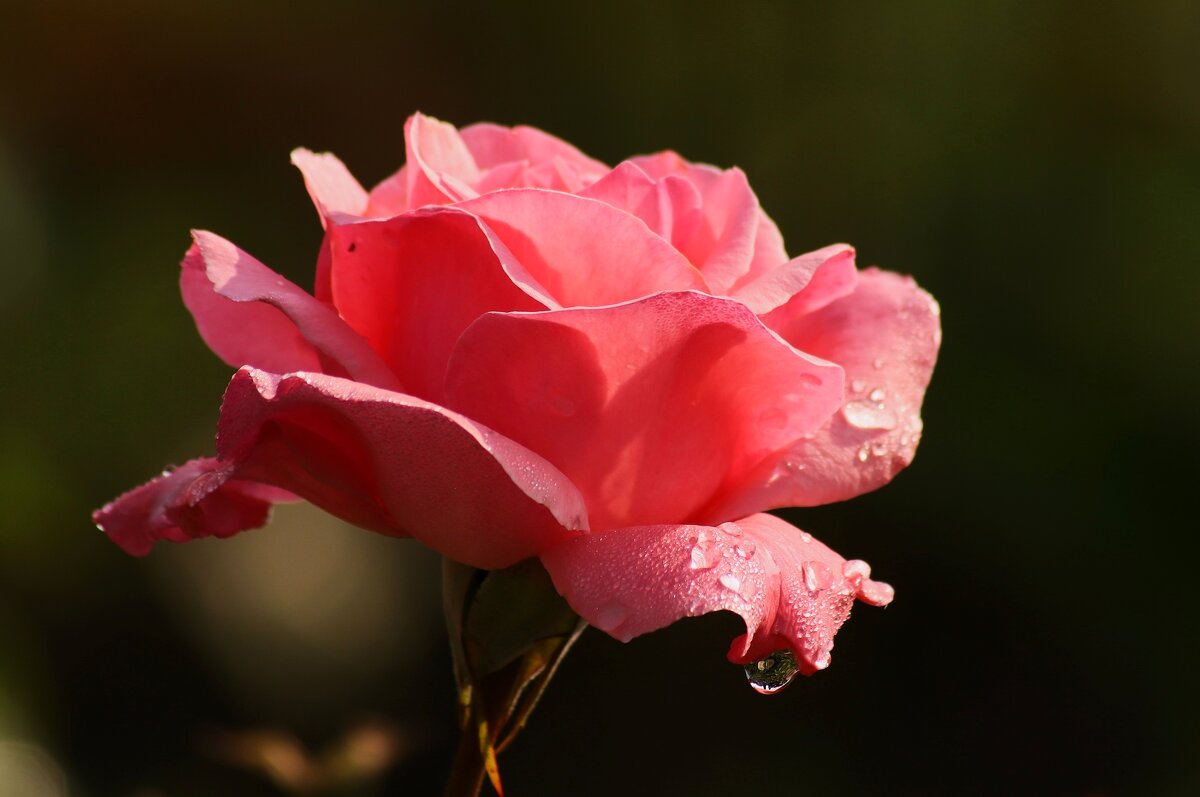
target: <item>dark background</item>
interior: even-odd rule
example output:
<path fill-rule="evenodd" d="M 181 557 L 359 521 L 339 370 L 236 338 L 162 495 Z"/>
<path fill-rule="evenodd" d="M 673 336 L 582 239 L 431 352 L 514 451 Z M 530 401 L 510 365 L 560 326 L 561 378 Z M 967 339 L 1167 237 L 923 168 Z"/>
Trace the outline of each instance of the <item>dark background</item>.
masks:
<path fill-rule="evenodd" d="M 78 2 L 8 3 L 0 13 L 0 339 L 0 738 L 45 749 L 81 796 L 280 795 L 262 770 L 232 765 L 228 733 L 275 727 L 319 751 L 365 721 L 375 728 L 384 774 L 333 794 L 437 795 L 454 740 L 452 680 L 440 625 L 436 558 L 412 544 L 349 529 L 308 508 L 282 510 L 271 528 L 225 542 L 163 547 L 143 561 L 126 557 L 89 524 L 89 511 L 169 463 L 207 452 L 228 369 L 204 349 L 177 295 L 176 270 L 191 227 L 214 229 L 302 284 L 309 284 L 321 230 L 287 154 L 295 145 L 337 152 L 366 185 L 401 165 L 403 119 L 416 108 L 461 125 L 480 120 L 539 125 L 605 161 L 670 147 L 695 160 L 743 167 L 795 254 L 840 240 L 857 244 L 861 261 L 912 274 L 942 302 L 945 342 L 925 408 L 926 434 L 915 464 L 887 488 L 849 503 L 788 515 L 847 556 L 867 558 L 899 596 L 886 612 L 861 606 L 838 638 L 833 667 L 770 699 L 753 694 L 723 654 L 739 623 L 727 615 L 689 621 L 624 646 L 589 630 L 502 767 L 510 795 L 1187 795 L 1200 793 L 1195 600 L 1195 478 L 1200 466 L 1200 6 L 1190 0 L 1137 2 L 569 3 L 511 8 L 499 3 Z"/>

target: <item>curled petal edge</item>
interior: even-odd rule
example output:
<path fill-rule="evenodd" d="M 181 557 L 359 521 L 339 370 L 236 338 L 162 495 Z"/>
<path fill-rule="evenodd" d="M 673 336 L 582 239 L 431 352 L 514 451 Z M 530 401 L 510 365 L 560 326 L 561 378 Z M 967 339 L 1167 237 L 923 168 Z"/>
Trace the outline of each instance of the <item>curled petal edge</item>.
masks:
<path fill-rule="evenodd" d="M 828 667 L 835 634 L 848 617 L 855 598 L 876 606 L 888 605 L 895 594 L 889 585 L 870 579 L 870 567 L 860 560 L 847 560 L 807 534 L 773 515 L 757 514 L 716 526 L 666 525 L 620 528 L 581 536 L 543 553 L 541 558 L 558 590 L 584 619 L 622 642 L 666 626 L 680 619 L 720 611 L 732 611 L 743 618 L 747 632 L 733 641 L 727 656 L 731 662 L 744 664 L 759 660 L 784 647 L 793 650 L 801 673 L 809 674 Z"/>

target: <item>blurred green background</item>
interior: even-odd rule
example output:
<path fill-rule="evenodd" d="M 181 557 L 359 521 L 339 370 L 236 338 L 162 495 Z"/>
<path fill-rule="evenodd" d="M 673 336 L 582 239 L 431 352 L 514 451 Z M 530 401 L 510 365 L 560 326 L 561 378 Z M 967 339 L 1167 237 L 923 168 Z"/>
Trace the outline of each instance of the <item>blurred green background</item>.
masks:
<path fill-rule="evenodd" d="M 795 254 L 840 240 L 857 244 L 861 261 L 911 273 L 942 302 L 945 342 L 925 410 L 926 434 L 916 463 L 885 490 L 842 505 L 790 513 L 789 518 L 897 586 L 898 600 L 885 612 L 861 606 L 838 638 L 833 667 L 771 699 L 754 695 L 723 655 L 737 620 L 708 616 L 623 645 L 590 630 L 572 654 L 525 734 L 501 762 L 510 795 L 1190 795 L 1200 793 L 1194 561 L 1200 382 L 1200 5 L 1190 0 L 1136 2 L 574 3 L 544 4 L 360 2 L 8 2 L 0 14 L 0 338 L 5 364 L 0 412 L 0 754 L 43 751 L 79 796 L 160 797 L 281 795 L 268 770 L 316 793 L 322 778 L 297 750 L 342 749 L 368 777 L 320 792 L 350 795 L 438 794 L 455 740 L 452 679 L 440 624 L 436 558 L 414 545 L 358 532 L 304 507 L 282 510 L 271 528 L 224 542 L 162 547 L 145 560 L 129 559 L 90 525 L 89 511 L 171 463 L 208 451 L 228 368 L 206 351 L 177 295 L 176 272 L 191 226 L 218 231 L 301 284 L 309 284 L 321 230 L 287 154 L 295 146 L 333 150 L 369 185 L 401 164 L 403 119 L 416 108 L 459 124 L 482 120 L 539 125 L 607 162 L 670 146 L 691 159 L 743 167 Z"/>

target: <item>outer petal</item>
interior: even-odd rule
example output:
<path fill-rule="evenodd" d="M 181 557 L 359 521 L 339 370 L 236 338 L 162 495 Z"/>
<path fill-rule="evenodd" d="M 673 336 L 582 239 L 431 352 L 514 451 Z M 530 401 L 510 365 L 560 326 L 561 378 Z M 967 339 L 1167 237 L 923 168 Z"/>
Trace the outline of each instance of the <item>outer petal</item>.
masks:
<path fill-rule="evenodd" d="M 855 250 L 846 244 L 836 244 L 794 258 L 762 274 L 755 279 L 733 290 L 732 296 L 742 301 L 757 314 L 763 315 L 781 308 L 780 312 L 764 320 L 773 328 L 787 325 L 790 319 L 809 313 L 852 291 L 856 279 Z"/>
<path fill-rule="evenodd" d="M 563 306 L 611 304 L 666 290 L 707 290 L 703 278 L 682 255 L 634 216 L 599 201 L 553 191 L 520 189 L 490 193 L 458 205 L 483 219 L 529 273 L 541 285 Z"/>
<path fill-rule="evenodd" d="M 333 302 L 341 316 L 397 372 L 408 393 L 435 401 L 440 400 L 446 364 L 454 344 L 464 329 L 481 314 L 495 310 L 539 310 L 556 305 L 478 218 L 452 207 L 421 209 L 388 219 L 333 226 L 328 234 Z"/>
<path fill-rule="evenodd" d="M 816 435 L 802 441 L 772 464 L 767 461 L 759 475 L 761 485 L 734 500 L 721 511 L 738 513 L 766 507 L 819 505 L 852 497 L 880 487 L 911 462 L 922 432 L 920 409 L 942 339 L 938 304 L 908 277 L 871 268 L 860 273 L 855 291 L 815 312 L 795 319 L 779 330 L 795 347 L 838 363 L 846 369 L 846 403 Z"/>
<path fill-rule="evenodd" d="M 428 204 L 441 204 L 460 201 L 477 194 L 472 187 L 480 176 L 478 168 L 469 150 L 453 125 L 416 113 L 408 119 L 405 126 L 407 179 L 407 198 L 411 207 L 418 207 Z"/>
<path fill-rule="evenodd" d="M 341 161 L 331 153 L 315 153 L 300 147 L 291 153 L 291 162 L 301 171 L 309 194 L 318 212 L 323 226 L 327 227 L 331 216 L 344 215 L 355 217 L 365 215 L 369 196 Z"/>
<path fill-rule="evenodd" d="M 587 497 L 593 528 L 706 519 L 711 505 L 739 492 L 756 464 L 821 426 L 842 401 L 842 372 L 837 366 L 812 358 L 784 344 L 740 303 L 696 293 L 669 293 L 609 307 L 522 314 L 489 314 L 477 320 L 460 338 L 446 376 L 447 404 L 540 453 L 569 476 Z"/>
<path fill-rule="evenodd" d="M 223 404 L 218 436 L 219 458 L 235 463 L 240 476 L 286 489 L 357 525 L 390 534 L 409 534 L 457 561 L 488 569 L 505 567 L 571 537 L 574 530 L 587 529 L 586 508 L 578 491 L 560 472 L 536 454 L 472 420 L 420 399 L 318 374 L 275 375 L 244 368 L 232 380 Z"/>
<path fill-rule="evenodd" d="M 869 580 L 870 569 L 863 561 L 848 561 L 805 533 L 774 516 L 758 514 L 719 526 L 665 525 L 613 529 L 576 538 L 544 553 L 541 558 L 560 593 L 584 619 L 622 641 L 666 626 L 680 619 L 722 610 L 734 611 L 744 619 L 747 633 L 734 641 L 728 654 L 731 662 L 749 663 L 782 648 L 792 648 L 802 671 L 808 674 L 828 666 L 835 632 L 846 621 L 855 596 L 873 605 L 885 605 L 893 598 L 890 586 Z"/>
<path fill-rule="evenodd" d="M 247 529 L 260 527 L 266 523 L 272 503 L 297 499 L 293 495 L 277 488 L 234 478 L 232 466 L 211 457 L 192 460 L 122 495 L 93 514 L 93 520 L 111 539 L 129 553 L 138 556 L 146 555 L 157 540 L 180 542 L 204 536 L 226 537 Z"/>
<path fill-rule="evenodd" d="M 195 243 L 183 260 L 180 280 L 184 302 L 194 317 L 201 335 L 215 353 L 235 368 L 247 364 L 275 371 L 301 370 L 324 371 L 347 375 L 357 380 L 389 388 L 397 386 L 395 376 L 364 341 L 329 308 L 222 237 L 203 231 L 193 232 Z"/>

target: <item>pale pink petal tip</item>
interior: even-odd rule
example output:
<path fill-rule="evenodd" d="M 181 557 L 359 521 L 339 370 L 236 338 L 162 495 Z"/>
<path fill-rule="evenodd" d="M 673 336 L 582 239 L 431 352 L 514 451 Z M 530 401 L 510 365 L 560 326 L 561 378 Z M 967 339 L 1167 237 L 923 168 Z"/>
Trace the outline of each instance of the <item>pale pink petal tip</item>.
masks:
<path fill-rule="evenodd" d="M 734 640 L 727 657 L 734 663 L 749 664 L 786 648 L 794 653 L 799 671 L 807 675 L 829 666 L 836 632 L 848 618 L 855 598 L 873 605 L 886 605 L 893 597 L 891 586 L 869 579 L 870 569 L 862 560 L 847 561 L 816 539 L 774 516 L 760 514 L 716 526 L 672 525 L 625 528 L 585 535 L 543 554 L 542 559 L 558 588 L 577 612 L 596 627 L 623 641 L 664 627 L 679 619 L 725 610 L 742 616 L 748 632 Z"/>

